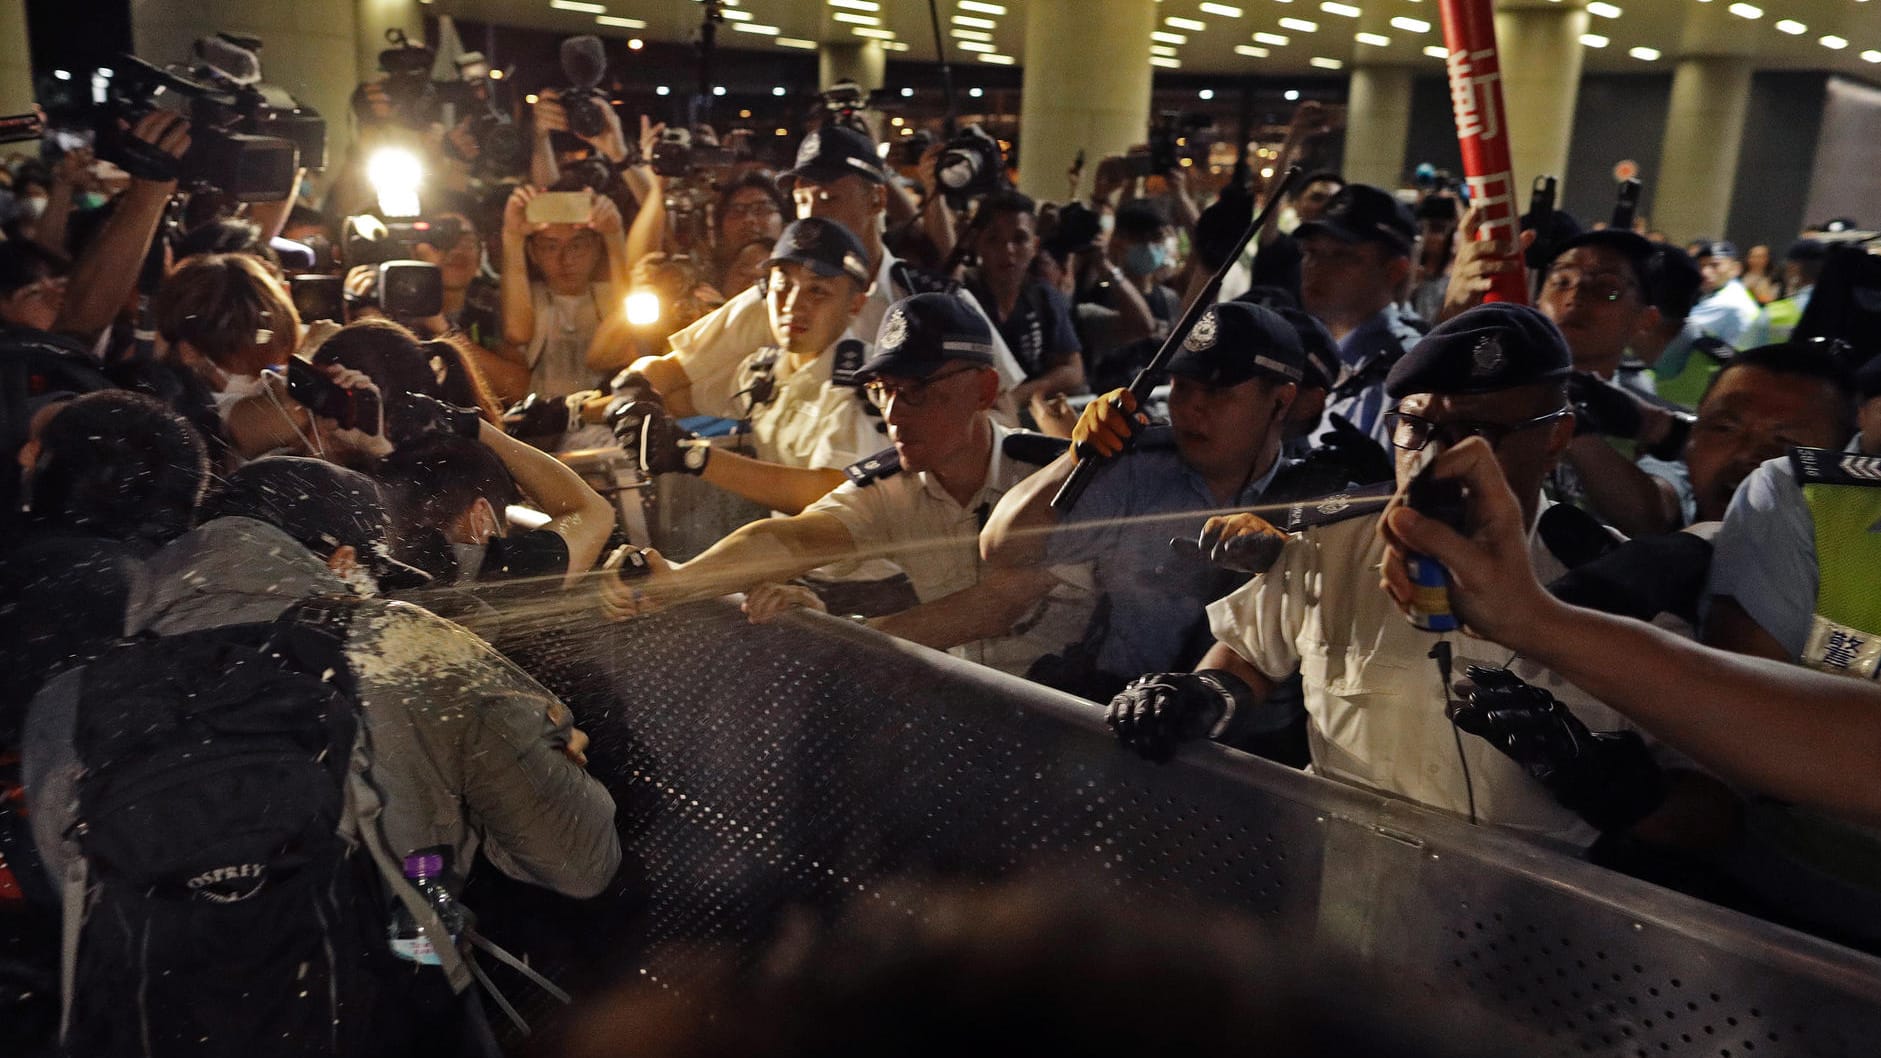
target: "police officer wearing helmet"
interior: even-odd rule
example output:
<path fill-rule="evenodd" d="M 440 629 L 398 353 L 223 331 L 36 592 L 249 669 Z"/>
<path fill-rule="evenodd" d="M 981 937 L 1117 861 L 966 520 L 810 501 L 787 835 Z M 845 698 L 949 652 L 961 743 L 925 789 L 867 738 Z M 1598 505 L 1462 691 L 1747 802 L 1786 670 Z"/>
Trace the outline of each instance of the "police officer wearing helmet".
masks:
<path fill-rule="evenodd" d="M 839 125 L 826 125 L 809 133 L 800 146 L 794 167 L 781 175 L 778 183 L 793 199 L 798 217 L 834 220 L 857 236 L 864 248 L 872 292 L 857 315 L 856 332 L 870 336 L 880 328 L 890 304 L 917 292 L 951 289 L 946 281 L 911 270 L 885 249 L 880 232 L 886 204 L 888 176 L 869 137 Z M 736 370 L 743 360 L 772 340 L 762 294 L 753 287 L 733 297 L 723 306 L 669 337 L 672 354 L 638 360 L 615 383 L 616 392 L 638 397 L 658 396 L 676 416 L 700 414 L 734 418 L 741 414 L 737 399 Z M 991 342 L 1001 393 L 1025 381 L 1025 373 L 996 331 Z M 965 290 L 953 290 L 984 318 L 984 314 Z"/>
<path fill-rule="evenodd" d="M 1270 309 L 1233 301 L 1208 307 L 1170 360 L 1169 424 L 1149 424 L 1127 389 L 1117 389 L 1086 406 L 1073 435 L 1108 460 L 1073 509 L 1060 513 L 1050 503 L 1080 457 L 1071 451 L 1002 499 L 981 538 L 987 560 L 1011 568 L 1090 562 L 1104 605 L 1102 627 L 1093 630 L 1094 671 L 1045 674 L 1048 682 L 1101 701 L 1137 674 L 1193 663 L 1207 640 L 1201 639 L 1203 606 L 1235 586 L 1193 555 L 1172 551 L 1171 538 L 1196 539 L 1209 511 L 1258 503 L 1282 467 L 1281 443 L 1288 412 L 1303 374 L 1306 356 L 1293 326 Z"/>
<path fill-rule="evenodd" d="M 1430 657 L 1440 639 L 1451 647 L 1456 675 L 1470 665 L 1509 669 L 1530 684 L 1548 690 L 1600 731 L 1627 727 L 1620 717 L 1551 673 L 1472 637 L 1422 631 L 1408 623 L 1379 585 L 1378 503 L 1323 504 L 1280 539 L 1271 565 L 1243 588 L 1208 608 L 1216 643 L 1195 672 L 1145 676 L 1112 700 L 1109 720 L 1121 740 L 1148 756 L 1164 755 L 1184 739 L 1231 737 L 1280 682 L 1297 670 L 1302 678 L 1314 770 L 1325 775 L 1570 846 L 1586 847 L 1600 832 L 1633 827 L 1657 811 L 1665 791 L 1624 783 L 1584 782 L 1569 795 L 1541 783 L 1486 742 L 1457 739 L 1446 716 L 1447 676 Z M 1571 359 L 1558 329 L 1529 307 L 1498 303 L 1468 310 L 1435 329 L 1393 368 L 1385 386 L 1396 407 L 1388 416 L 1401 488 L 1438 449 L 1473 435 L 1489 440 L 1530 526 L 1531 557 L 1544 583 L 1566 571 L 1554 541 L 1573 535 L 1551 531 L 1541 484 L 1573 434 L 1565 390 Z M 1211 521 L 1210 532 L 1229 542 L 1281 533 L 1254 514 Z"/>
<path fill-rule="evenodd" d="M 987 513 L 1008 490 L 1062 450 L 1064 442 L 1000 426 L 988 414 L 1000 390 L 990 327 L 977 311 L 948 294 L 926 292 L 899 302 L 886 314 L 874 354 L 857 372 L 886 421 L 893 446 L 846 469 L 847 482 L 796 516 L 761 520 L 740 528 L 689 562 L 671 566 L 649 551 L 650 574 L 629 584 L 600 577 L 605 610 L 617 619 L 648 612 L 677 601 L 748 590 L 747 610 L 762 620 L 791 605 L 818 606 L 806 591 L 774 585 L 834 561 L 869 555 L 887 557 L 905 570 L 920 601 L 915 607 L 867 622 L 882 631 L 1013 672 L 1022 672 L 1040 655 L 1076 637 L 1089 618 L 1089 593 L 1067 584 L 1051 569 L 1004 569 L 980 562 L 976 538 Z"/>

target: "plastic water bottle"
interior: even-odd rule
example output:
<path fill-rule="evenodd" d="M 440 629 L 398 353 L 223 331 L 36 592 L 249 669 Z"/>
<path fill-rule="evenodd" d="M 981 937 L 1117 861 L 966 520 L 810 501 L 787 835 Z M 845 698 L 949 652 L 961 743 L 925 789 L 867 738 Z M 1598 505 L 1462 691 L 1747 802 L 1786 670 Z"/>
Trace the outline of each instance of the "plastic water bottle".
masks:
<path fill-rule="evenodd" d="M 463 931 L 464 914 L 443 881 L 448 852 L 441 848 L 414 853 L 404 857 L 402 871 L 406 879 L 435 910 L 454 944 Z M 401 900 L 395 900 L 389 932 L 391 949 L 400 957 L 423 965 L 441 965 L 441 959 L 430 937 L 421 930 L 416 920 Z"/>

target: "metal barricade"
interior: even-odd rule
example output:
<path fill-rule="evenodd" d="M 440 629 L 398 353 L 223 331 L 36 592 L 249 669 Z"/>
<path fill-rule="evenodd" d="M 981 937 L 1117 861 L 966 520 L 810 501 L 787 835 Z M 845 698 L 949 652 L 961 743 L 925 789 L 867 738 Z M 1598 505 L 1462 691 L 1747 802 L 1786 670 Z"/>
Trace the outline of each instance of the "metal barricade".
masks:
<path fill-rule="evenodd" d="M 1094 705 L 818 614 L 751 628 L 731 606 L 713 602 L 589 633 L 623 707 L 581 720 L 594 737 L 593 766 L 616 790 L 645 880 L 643 977 L 681 989 L 696 971 L 700 941 L 737 945 L 762 937 L 785 905 L 831 908 L 873 895 L 892 876 L 994 877 L 1045 866 L 1203 904 L 1231 906 L 1269 921 L 1285 936 L 1378 967 L 1406 989 L 1461 990 L 1477 1005 L 1443 1014 L 1463 1041 L 1516 1026 L 1543 1042 L 1510 1053 L 1656 1058 L 1660 1056 L 1873 1055 L 1881 1050 L 1881 960 L 1684 897 L 1463 821 L 1205 744 L 1185 751 L 1172 765 L 1148 765 L 1114 746 Z"/>

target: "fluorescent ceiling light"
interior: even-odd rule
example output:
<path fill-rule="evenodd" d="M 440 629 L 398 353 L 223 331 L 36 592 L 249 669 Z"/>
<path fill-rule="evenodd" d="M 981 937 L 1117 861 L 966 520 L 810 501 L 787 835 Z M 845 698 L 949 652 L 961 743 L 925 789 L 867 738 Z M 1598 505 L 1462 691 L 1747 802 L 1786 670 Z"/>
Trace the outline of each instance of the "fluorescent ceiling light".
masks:
<path fill-rule="evenodd" d="M 1244 13 L 1242 8 L 1218 3 L 1204 2 L 1199 5 L 1199 10 L 1203 13 L 1229 18 L 1242 18 Z"/>
<path fill-rule="evenodd" d="M 736 22 L 750 22 L 754 17 L 750 12 L 738 10 L 726 10 L 721 13 L 725 19 Z"/>
<path fill-rule="evenodd" d="M 1207 29 L 1206 24 L 1197 20 L 1171 16 L 1164 19 L 1164 23 L 1174 28 L 1198 33 Z"/>
<path fill-rule="evenodd" d="M 1251 37 L 1255 42 L 1268 45 L 1282 47 L 1287 46 L 1291 39 L 1283 35 L 1263 32 L 1257 32 Z"/>
<path fill-rule="evenodd" d="M 1007 13 L 1007 8 L 999 4 L 980 2 L 976 0 L 960 0 L 955 6 L 960 10 L 992 15 L 1003 15 Z"/>
<path fill-rule="evenodd" d="M 884 50 L 898 52 L 905 52 L 910 50 L 910 45 L 904 41 L 895 40 L 885 42 L 881 45 Z"/>
<path fill-rule="evenodd" d="M 1392 27 L 1415 33 L 1426 33 L 1432 28 L 1428 21 L 1407 16 L 1398 16 L 1391 19 L 1390 23 Z"/>
<path fill-rule="evenodd" d="M 1616 19 L 1623 14 L 1622 9 L 1611 3 L 1602 2 L 1602 0 L 1595 0 L 1587 4 L 1587 9 L 1590 14 L 1600 17 L 1611 19 Z"/>
<path fill-rule="evenodd" d="M 1774 28 L 1781 32 L 1791 35 L 1800 35 L 1806 33 L 1808 27 L 1804 23 L 1791 19 L 1784 19 L 1775 23 Z"/>
<path fill-rule="evenodd" d="M 1299 32 L 1308 33 L 1316 32 L 1318 28 L 1317 23 L 1303 19 L 1291 17 L 1283 17 L 1278 20 L 1278 24 L 1283 28 L 1294 30 Z"/>
<path fill-rule="evenodd" d="M 549 6 L 553 9 L 592 14 L 604 14 L 608 11 L 604 4 L 582 2 L 582 0 L 550 0 Z"/>
<path fill-rule="evenodd" d="M 1010 66 L 1016 62 L 1012 56 L 1003 54 L 984 54 L 977 57 L 979 61 L 990 64 Z"/>
<path fill-rule="evenodd" d="M 1585 46 L 1591 48 L 1605 48 L 1611 43 L 1609 38 L 1600 34 L 1586 33 L 1581 35 L 1580 42 Z"/>
<path fill-rule="evenodd" d="M 852 30 L 854 35 L 871 39 L 882 40 L 892 40 L 896 36 L 892 31 L 868 27 L 857 27 Z"/>
<path fill-rule="evenodd" d="M 1423 54 L 1430 57 L 1445 60 L 1447 60 L 1449 53 L 1446 47 L 1439 45 L 1431 45 L 1423 48 Z"/>
<path fill-rule="evenodd" d="M 1728 10 L 1733 14 L 1742 18 L 1754 20 L 1763 17 L 1764 11 L 1751 3 L 1732 3 Z"/>
<path fill-rule="evenodd" d="M 1644 61 L 1657 61 L 1662 54 L 1658 49 L 1642 46 L 1629 49 L 1629 56 Z"/>
<path fill-rule="evenodd" d="M 952 24 L 987 30 L 997 29 L 997 23 L 989 19 L 954 14 L 950 20 Z"/>
<path fill-rule="evenodd" d="M 773 41 L 779 46 L 802 50 L 814 50 L 818 48 L 817 42 L 806 39 L 780 36 Z"/>
<path fill-rule="evenodd" d="M 780 32 L 780 27 L 753 23 L 739 22 L 732 27 L 735 31 L 758 35 L 777 36 Z"/>
<path fill-rule="evenodd" d="M 1255 58 L 1267 58 L 1271 54 L 1268 49 L 1253 45 L 1241 44 L 1234 47 L 1234 52 L 1239 55 Z"/>
<path fill-rule="evenodd" d="M 1164 45 L 1156 44 L 1150 46 L 1150 53 L 1153 55 L 1167 57 L 1175 57 L 1178 53 L 1176 48 Z"/>
<path fill-rule="evenodd" d="M 1818 39 L 1819 43 L 1826 48 L 1833 50 L 1841 50 L 1849 47 L 1849 41 L 1845 38 L 1834 35 L 1826 35 Z"/>
<path fill-rule="evenodd" d="M 597 24 L 614 28 L 635 29 L 646 29 L 647 23 L 643 20 L 634 18 L 608 15 L 597 15 L 595 20 Z"/>
<path fill-rule="evenodd" d="M 829 7 L 842 8 L 872 13 L 879 11 L 879 4 L 873 0 L 828 0 Z"/>
<path fill-rule="evenodd" d="M 1871 63 L 1881 63 L 1881 51 L 1871 49 L 1860 52 L 1860 57 L 1865 61 Z"/>
<path fill-rule="evenodd" d="M 1188 38 L 1184 35 L 1162 31 L 1155 31 L 1150 34 L 1152 40 L 1161 43 L 1177 45 L 1186 43 Z"/>
<path fill-rule="evenodd" d="M 1152 66 L 1169 69 L 1181 69 L 1181 63 L 1179 59 L 1153 56 L 1149 61 Z"/>
<path fill-rule="evenodd" d="M 984 42 L 993 40 L 993 34 L 984 31 L 964 29 L 955 27 L 951 32 L 951 36 L 959 40 Z"/>
<path fill-rule="evenodd" d="M 1378 47 L 1388 47 L 1391 42 L 1389 37 L 1379 34 L 1367 32 L 1358 32 L 1354 38 L 1358 43 Z"/>
<path fill-rule="evenodd" d="M 1320 4 L 1320 8 L 1323 12 L 1350 18 L 1358 18 L 1362 13 L 1361 9 L 1352 4 L 1328 1 Z"/>
<path fill-rule="evenodd" d="M 1343 69 L 1344 61 L 1334 58 L 1314 56 L 1309 59 L 1309 65 L 1322 69 L 1333 70 Z"/>
<path fill-rule="evenodd" d="M 879 16 L 846 12 L 836 12 L 830 16 L 833 21 L 857 25 L 872 26 L 880 26 Z"/>
<path fill-rule="evenodd" d="M 971 41 L 961 41 L 957 46 L 961 51 L 980 53 L 992 53 L 997 51 L 996 46 L 990 43 Z"/>

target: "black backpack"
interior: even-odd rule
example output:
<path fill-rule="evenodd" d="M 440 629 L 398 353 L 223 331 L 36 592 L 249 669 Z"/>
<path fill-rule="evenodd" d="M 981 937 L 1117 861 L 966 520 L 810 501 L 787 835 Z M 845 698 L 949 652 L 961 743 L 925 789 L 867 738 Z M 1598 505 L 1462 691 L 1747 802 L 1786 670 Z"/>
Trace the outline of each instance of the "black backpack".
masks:
<path fill-rule="evenodd" d="M 89 882 L 78 942 L 65 1045 L 74 1054 L 351 1055 L 373 1052 L 375 985 L 395 963 L 386 946 L 387 902 L 370 857 L 339 834 L 358 717 L 342 650 L 355 599 L 322 595 L 295 605 L 273 622 L 122 640 L 83 670 L 73 741 L 80 764 L 74 836 L 86 860 Z"/>

